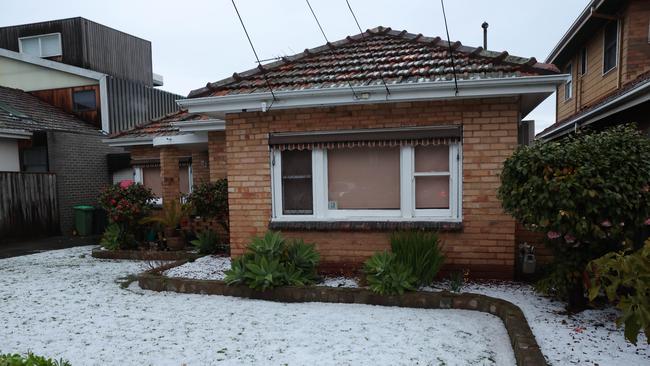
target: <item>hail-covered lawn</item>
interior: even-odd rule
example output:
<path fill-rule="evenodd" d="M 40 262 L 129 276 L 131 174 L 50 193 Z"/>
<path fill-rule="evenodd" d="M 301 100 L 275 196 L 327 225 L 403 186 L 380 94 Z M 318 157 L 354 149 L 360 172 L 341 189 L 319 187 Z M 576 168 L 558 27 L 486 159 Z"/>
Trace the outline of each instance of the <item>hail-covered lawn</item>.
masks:
<path fill-rule="evenodd" d="M 625 341 L 622 329 L 616 329 L 615 320 L 619 313 L 613 308 L 589 310 L 570 316 L 565 313 L 564 304 L 539 295 L 527 284 L 508 282 L 483 282 L 467 284 L 461 291 L 465 292 L 478 293 L 510 301 L 521 308 L 548 362 L 552 365 L 596 365 L 605 366 L 650 365 L 650 347 L 642 334 L 639 338 L 638 346 L 634 346 Z M 210 256 L 206 256 L 192 263 L 188 263 L 165 272 L 166 276 L 202 279 L 223 279 L 223 272 L 231 267 L 229 258 Z M 351 278 L 339 277 L 337 278 L 325 278 L 320 286 L 343 287 L 358 287 L 357 281 Z M 425 288 L 424 291 L 439 291 L 448 287 L 444 282 L 435 287 Z"/>
<path fill-rule="evenodd" d="M 349 304 L 324 304 L 320 303 L 288 304 L 215 296 L 152 292 L 139 289 L 135 283 L 123 289 L 118 284 L 123 277 L 147 269 L 143 262 L 98 260 L 90 257 L 90 247 L 80 247 L 0 260 L 0 353 L 24 353 L 29 351 L 49 357 L 69 359 L 73 365 L 286 365 L 514 365 L 514 356 L 504 327 L 499 319 L 491 315 L 472 311 L 411 309 Z"/>

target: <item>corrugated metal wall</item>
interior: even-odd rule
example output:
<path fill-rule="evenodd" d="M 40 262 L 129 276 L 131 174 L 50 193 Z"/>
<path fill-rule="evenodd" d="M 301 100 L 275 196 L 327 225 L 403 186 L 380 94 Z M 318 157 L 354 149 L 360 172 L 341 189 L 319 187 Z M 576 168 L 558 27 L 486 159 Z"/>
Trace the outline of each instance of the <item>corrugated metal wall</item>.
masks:
<path fill-rule="evenodd" d="M 112 77 L 107 77 L 107 86 L 109 110 L 110 132 L 113 133 L 130 129 L 153 119 L 159 118 L 165 115 L 179 110 L 176 100 L 184 98 L 182 96 L 129 81 Z"/>

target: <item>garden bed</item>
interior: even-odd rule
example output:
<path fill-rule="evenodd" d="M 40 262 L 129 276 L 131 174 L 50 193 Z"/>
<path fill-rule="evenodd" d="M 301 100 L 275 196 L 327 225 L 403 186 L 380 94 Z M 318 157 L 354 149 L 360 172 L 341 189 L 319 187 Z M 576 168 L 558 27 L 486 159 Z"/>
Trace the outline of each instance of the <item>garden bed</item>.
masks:
<path fill-rule="evenodd" d="M 454 309 L 479 311 L 498 316 L 504 323 L 512 345 L 517 364 L 530 366 L 547 365 L 523 313 L 518 307 L 507 301 L 483 295 L 463 293 L 458 295 L 444 291 L 436 292 L 412 292 L 397 296 L 378 295 L 364 288 L 315 286 L 309 287 L 281 287 L 264 291 L 257 291 L 244 286 L 228 286 L 221 280 L 224 268 L 229 269 L 229 261 L 215 257 L 205 260 L 182 264 L 174 268 L 167 266 L 150 270 L 137 276 L 141 289 L 157 291 L 231 296 L 289 303 L 298 302 L 310 302 L 360 304 L 432 309 Z M 197 279 L 177 277 L 168 277 L 162 274 L 187 274 L 220 279 Z M 206 273 L 206 263 L 219 263 L 220 269 Z M 198 268 L 194 273 L 187 268 Z"/>
<path fill-rule="evenodd" d="M 91 253 L 92 257 L 100 259 L 127 260 L 151 260 L 170 261 L 189 260 L 198 258 L 202 256 L 195 252 L 185 251 L 168 251 L 146 250 L 108 250 L 100 248 L 94 248 Z"/>

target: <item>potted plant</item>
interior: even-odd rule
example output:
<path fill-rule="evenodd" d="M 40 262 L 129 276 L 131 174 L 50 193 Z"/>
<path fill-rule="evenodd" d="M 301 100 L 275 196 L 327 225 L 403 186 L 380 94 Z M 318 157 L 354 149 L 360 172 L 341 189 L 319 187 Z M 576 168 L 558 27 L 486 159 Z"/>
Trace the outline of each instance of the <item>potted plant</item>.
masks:
<path fill-rule="evenodd" d="M 188 206 L 181 204 L 178 201 L 174 200 L 164 204 L 163 207 L 162 215 L 158 216 L 150 216 L 140 221 L 144 224 L 151 223 L 157 223 L 163 226 L 163 231 L 166 241 L 168 249 L 173 250 L 180 250 L 184 249 L 185 245 L 184 239 L 181 235 L 180 225 L 183 220 L 187 218 L 188 214 Z"/>

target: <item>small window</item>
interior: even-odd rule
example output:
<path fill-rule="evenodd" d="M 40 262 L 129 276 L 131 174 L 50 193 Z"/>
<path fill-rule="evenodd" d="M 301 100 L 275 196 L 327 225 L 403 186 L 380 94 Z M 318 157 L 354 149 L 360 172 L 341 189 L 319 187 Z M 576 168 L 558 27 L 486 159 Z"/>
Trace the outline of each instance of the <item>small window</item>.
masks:
<path fill-rule="evenodd" d="M 73 92 L 73 110 L 77 112 L 89 111 L 96 110 L 97 107 L 96 102 L 96 95 L 94 90 L 82 90 Z"/>
<path fill-rule="evenodd" d="M 573 95 L 573 81 L 572 66 L 573 65 L 569 64 L 566 69 L 566 73 L 570 75 L 568 79 L 565 83 L 564 96 L 565 101 L 571 99 Z"/>
<path fill-rule="evenodd" d="M 432 146 L 419 146 L 415 147 L 415 159 L 414 179 L 415 185 L 415 209 L 448 209 L 450 201 L 450 180 L 449 147 L 446 145 L 434 145 Z"/>
<path fill-rule="evenodd" d="M 281 158 L 282 166 L 282 211 L 284 215 L 311 215 L 313 211 L 312 174 L 312 152 L 309 150 L 295 150 L 293 151 L 284 151 Z"/>
<path fill-rule="evenodd" d="M 60 33 L 50 34 L 19 38 L 19 49 L 21 53 L 23 53 L 39 57 L 47 57 L 62 56 L 61 36 Z"/>
<path fill-rule="evenodd" d="M 618 22 L 611 22 L 606 25 L 604 33 L 604 40 L 603 63 L 603 73 L 606 73 L 617 66 L 618 50 Z"/>
<path fill-rule="evenodd" d="M 587 72 L 587 48 L 585 47 L 581 49 L 580 56 L 580 74 L 581 76 L 586 74 Z"/>

